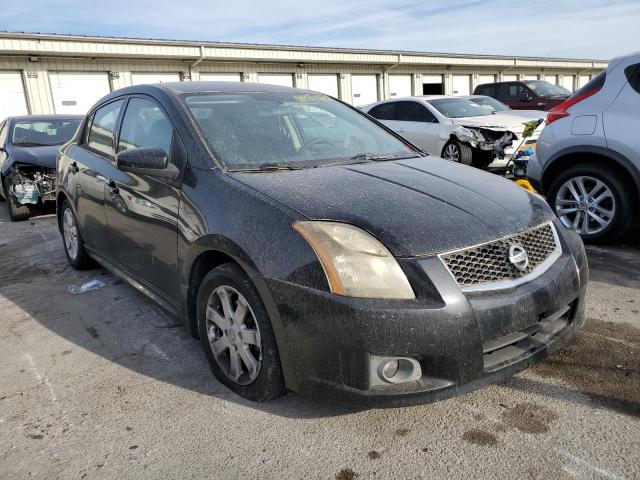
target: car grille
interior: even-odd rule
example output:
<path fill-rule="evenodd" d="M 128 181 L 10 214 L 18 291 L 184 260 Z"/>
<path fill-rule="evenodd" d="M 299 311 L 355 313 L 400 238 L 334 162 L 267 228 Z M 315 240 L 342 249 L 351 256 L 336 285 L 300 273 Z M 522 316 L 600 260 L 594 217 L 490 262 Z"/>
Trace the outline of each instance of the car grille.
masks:
<path fill-rule="evenodd" d="M 484 244 L 457 251 L 441 254 L 440 257 L 463 290 L 477 290 L 501 288 L 507 288 L 524 279 L 525 281 L 532 277 L 534 272 L 541 273 L 560 256 L 560 245 L 552 222 L 540 226 L 517 234 Z M 509 249 L 514 245 L 521 247 L 525 250 L 528 256 L 528 265 L 522 269 L 517 268 L 509 259 Z"/>

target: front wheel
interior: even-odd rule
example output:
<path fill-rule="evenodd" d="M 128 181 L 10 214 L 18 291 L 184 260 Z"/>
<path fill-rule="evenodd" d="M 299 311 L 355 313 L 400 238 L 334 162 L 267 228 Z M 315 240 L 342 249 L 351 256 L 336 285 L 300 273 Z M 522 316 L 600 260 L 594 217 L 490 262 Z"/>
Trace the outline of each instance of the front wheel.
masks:
<path fill-rule="evenodd" d="M 549 188 L 548 199 L 549 203 L 564 226 L 577 232 L 585 242 L 611 242 L 623 236 L 632 225 L 634 214 L 630 189 L 616 173 L 599 165 L 586 164 L 574 166 L 560 173 Z"/>
<path fill-rule="evenodd" d="M 204 351 L 214 376 L 222 383 L 239 395 L 253 401 L 266 401 L 279 397 L 285 393 L 284 379 L 274 333 L 266 310 L 252 282 L 238 266 L 228 262 L 215 268 L 203 280 L 198 291 L 197 304 L 198 329 Z"/>
<path fill-rule="evenodd" d="M 451 161 L 464 164 L 465 165 L 471 165 L 473 160 L 473 152 L 471 147 L 457 140 L 450 140 L 444 147 L 442 153 L 442 158 Z"/>

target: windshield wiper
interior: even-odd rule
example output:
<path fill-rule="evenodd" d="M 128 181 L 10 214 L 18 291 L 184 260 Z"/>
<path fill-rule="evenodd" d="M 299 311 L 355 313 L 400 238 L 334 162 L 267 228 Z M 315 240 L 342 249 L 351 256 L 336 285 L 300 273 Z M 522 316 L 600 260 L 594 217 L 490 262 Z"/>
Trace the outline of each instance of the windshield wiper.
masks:
<path fill-rule="evenodd" d="M 240 168 L 228 169 L 228 171 L 237 172 L 260 172 L 279 171 L 298 170 L 302 168 L 299 165 L 291 164 L 266 163 L 255 167 Z"/>
<path fill-rule="evenodd" d="M 31 142 L 23 142 L 19 143 L 14 143 L 14 146 L 21 147 L 34 147 L 47 146 L 51 146 L 51 144 L 46 144 Z"/>

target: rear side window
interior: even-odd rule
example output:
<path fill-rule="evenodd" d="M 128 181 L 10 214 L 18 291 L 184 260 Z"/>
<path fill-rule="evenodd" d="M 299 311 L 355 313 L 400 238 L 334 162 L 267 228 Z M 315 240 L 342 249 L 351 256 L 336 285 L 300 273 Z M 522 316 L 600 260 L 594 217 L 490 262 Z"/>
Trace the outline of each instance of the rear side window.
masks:
<path fill-rule="evenodd" d="M 105 154 L 111 157 L 115 156 L 115 148 L 114 133 L 117 120 L 124 102 L 122 99 L 108 104 L 98 109 L 94 114 L 88 137 L 87 146 L 92 149 Z"/>
<path fill-rule="evenodd" d="M 630 85 L 636 92 L 640 93 L 640 64 L 628 66 L 625 70 L 625 74 L 628 80 Z"/>
<path fill-rule="evenodd" d="M 477 89 L 477 94 L 485 95 L 490 97 L 497 98 L 499 95 L 499 87 L 501 86 L 494 84 L 486 84 L 484 85 L 480 85 Z"/>
<path fill-rule="evenodd" d="M 396 120 L 396 108 L 397 102 L 391 102 L 378 105 L 369 111 L 368 113 L 375 118 L 381 120 Z"/>
<path fill-rule="evenodd" d="M 572 98 L 594 90 L 598 90 L 602 88 L 605 82 L 606 78 L 606 69 L 593 78 L 586 84 L 575 92 L 573 93 Z"/>
<path fill-rule="evenodd" d="M 402 101 L 404 102 L 398 102 L 396 109 L 396 120 L 403 121 L 426 122 L 434 122 L 436 117 L 424 106 L 414 102 Z"/>

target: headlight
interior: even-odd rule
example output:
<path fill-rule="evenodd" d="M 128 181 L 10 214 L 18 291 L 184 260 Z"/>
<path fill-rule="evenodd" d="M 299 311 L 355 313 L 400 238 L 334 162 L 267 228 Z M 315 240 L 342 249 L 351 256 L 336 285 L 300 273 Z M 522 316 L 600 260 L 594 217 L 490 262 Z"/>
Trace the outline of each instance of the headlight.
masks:
<path fill-rule="evenodd" d="M 301 234 L 312 248 L 318 257 L 326 275 L 332 293 L 345 296 L 373 298 L 402 299 L 414 299 L 415 295 L 404 273 L 395 259 L 382 243 L 366 232 L 354 226 L 342 223 L 322 221 L 302 221 L 294 223 L 293 228 Z"/>

